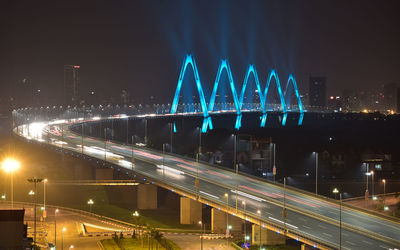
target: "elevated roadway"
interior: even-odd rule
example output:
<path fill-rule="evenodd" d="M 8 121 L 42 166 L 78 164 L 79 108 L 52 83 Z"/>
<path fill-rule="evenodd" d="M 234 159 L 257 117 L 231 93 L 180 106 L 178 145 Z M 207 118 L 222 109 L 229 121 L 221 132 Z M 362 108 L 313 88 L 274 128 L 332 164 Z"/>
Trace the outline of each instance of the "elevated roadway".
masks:
<path fill-rule="evenodd" d="M 89 156 L 103 160 L 120 167 L 120 171 L 127 170 L 125 174 L 130 175 L 132 171 L 146 177 L 143 181 L 148 181 L 184 196 L 192 198 L 261 226 L 322 249 L 332 249 L 336 248 L 349 249 L 393 249 L 400 248 L 400 224 L 397 220 L 370 213 L 353 207 L 343 206 L 340 210 L 340 205 L 337 201 L 292 188 L 285 188 L 281 185 L 272 183 L 205 163 L 198 162 L 175 155 L 171 155 L 147 148 L 121 144 L 96 138 L 83 137 L 69 130 L 71 123 L 66 122 L 52 123 L 51 128 L 44 124 L 23 125 L 13 130 L 19 135 L 31 140 L 52 145 L 73 152 L 82 153 Z M 283 218 L 282 214 L 283 208 L 287 209 L 287 217 Z"/>

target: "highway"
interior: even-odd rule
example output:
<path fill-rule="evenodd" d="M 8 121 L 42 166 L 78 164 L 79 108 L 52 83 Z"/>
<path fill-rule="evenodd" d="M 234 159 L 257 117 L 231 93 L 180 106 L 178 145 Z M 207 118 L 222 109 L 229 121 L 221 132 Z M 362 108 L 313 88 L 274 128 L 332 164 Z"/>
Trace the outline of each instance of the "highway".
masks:
<path fill-rule="evenodd" d="M 157 184 L 192 197 L 197 195 L 200 201 L 220 209 L 225 210 L 254 222 L 262 221 L 261 224 L 266 226 L 271 225 L 281 228 L 280 233 L 288 232 L 311 240 L 316 243 L 315 247 L 324 247 L 339 248 L 339 219 L 340 213 L 338 201 L 321 198 L 305 192 L 301 192 L 288 188 L 284 191 L 283 186 L 255 179 L 250 177 L 217 167 L 172 155 L 164 155 L 160 152 L 142 147 L 121 144 L 94 138 L 82 137 L 69 130 L 67 124 L 61 123 L 52 125 L 50 130 L 47 126 L 37 124 L 20 126 L 15 132 L 29 139 L 63 148 L 80 153 L 84 144 L 83 153 L 119 166 L 121 171 L 128 169 L 149 178 Z M 400 224 L 389 220 L 346 207 L 342 207 L 342 222 L 341 245 L 343 249 L 394 249 L 400 247 Z M 282 206 L 284 206 L 289 210 L 285 221 L 282 217 Z M 131 164 L 131 156 L 135 157 L 135 163 Z M 197 177 L 199 181 L 198 190 L 195 184 Z M 129 175 L 133 173 L 125 171 Z M 261 214 L 256 213 L 259 209 Z M 228 193 L 228 198 L 224 195 Z"/>

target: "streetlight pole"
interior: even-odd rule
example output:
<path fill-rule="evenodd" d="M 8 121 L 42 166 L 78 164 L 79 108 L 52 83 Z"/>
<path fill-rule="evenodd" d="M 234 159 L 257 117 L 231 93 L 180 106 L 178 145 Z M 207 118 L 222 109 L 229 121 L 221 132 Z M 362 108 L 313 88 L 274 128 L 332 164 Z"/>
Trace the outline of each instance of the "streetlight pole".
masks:
<path fill-rule="evenodd" d="M 229 227 L 228 219 L 229 213 L 228 215 L 229 205 L 229 197 L 228 193 L 225 193 L 224 196 L 226 199 L 226 233 L 227 245 L 229 245 L 229 240 L 228 238 L 229 234 L 229 230 L 228 226 Z"/>
<path fill-rule="evenodd" d="M 246 227 L 247 227 L 246 222 L 246 202 L 244 201 L 242 201 L 242 205 L 244 206 L 244 243 L 246 243 L 246 237 L 247 235 L 245 234 L 247 234 L 246 230 L 247 232 Z"/>
<path fill-rule="evenodd" d="M 36 246 L 36 211 L 37 195 L 37 183 L 39 183 L 43 181 L 43 179 L 38 179 L 35 177 L 31 179 L 28 179 L 28 182 L 33 183 L 34 183 L 34 243 Z"/>
<path fill-rule="evenodd" d="M 369 165 L 370 164 L 366 163 L 366 185 L 365 196 L 365 200 L 368 200 L 369 194 L 368 188 L 369 184 L 368 186 L 370 172 L 369 171 Z"/>
<path fill-rule="evenodd" d="M 61 250 L 63 250 L 63 235 L 66 230 L 66 229 L 64 226 L 62 229 L 62 239 Z"/>
<path fill-rule="evenodd" d="M 173 133 L 173 127 L 174 123 L 172 121 L 170 124 L 170 151 L 172 154 L 172 141 L 173 135 L 172 137 Z"/>
<path fill-rule="evenodd" d="M 236 174 L 236 212 L 235 212 L 237 215 L 238 205 L 238 165 L 236 161 L 237 161 L 236 157 L 237 143 L 237 136 L 236 134 L 232 135 L 234 136 L 234 166 Z"/>
<path fill-rule="evenodd" d="M 43 198 L 43 205 L 45 211 L 46 209 L 46 184 L 48 180 L 46 179 L 44 179 L 43 182 L 43 187 L 44 191 Z"/>
<path fill-rule="evenodd" d="M 126 121 L 126 143 L 128 146 L 129 134 L 129 125 L 128 127 L 129 123 L 129 119 L 127 116 Z"/>
<path fill-rule="evenodd" d="M 132 170 L 133 172 L 133 164 L 135 160 L 134 161 L 133 154 L 133 147 L 135 144 L 134 143 L 135 135 L 132 135 L 132 156 L 131 160 Z"/>
<path fill-rule="evenodd" d="M 164 142 L 162 146 L 163 150 L 163 169 L 162 167 L 163 171 L 163 179 L 165 179 L 165 144 Z"/>
<path fill-rule="evenodd" d="M 81 133 L 82 131 L 81 136 L 81 152 L 82 156 L 83 154 L 84 144 L 83 146 L 84 142 L 83 144 L 84 129 L 84 124 L 82 121 L 82 129 Z"/>
<path fill-rule="evenodd" d="M 147 144 L 148 139 L 147 136 L 147 119 L 144 120 L 145 126 L 145 137 L 144 138 L 146 146 Z"/>
<path fill-rule="evenodd" d="M 56 215 L 59 211 L 59 209 L 55 209 L 54 216 L 54 234 L 55 232 L 54 239 L 54 244 L 56 248 L 56 241 L 57 237 L 56 236 L 57 232 Z"/>
<path fill-rule="evenodd" d="M 87 203 L 88 204 L 90 209 L 90 213 L 92 213 L 92 206 L 94 203 L 95 202 L 91 199 L 89 199 Z"/>
<path fill-rule="evenodd" d="M 106 164 L 107 157 L 106 159 L 106 155 L 107 141 L 106 132 L 106 128 L 104 128 L 104 161 Z"/>
<path fill-rule="evenodd" d="M 315 193 L 317 196 L 318 192 L 318 152 L 314 152 L 315 154 L 315 170 L 316 168 L 315 173 Z"/>
<path fill-rule="evenodd" d="M 259 214 L 259 221 L 260 219 L 259 223 L 260 221 L 259 230 L 259 240 L 260 244 L 259 245 L 260 250 L 262 249 L 262 248 L 261 244 L 262 246 L 261 235 L 262 235 L 261 232 L 261 211 L 259 210 L 257 210 L 257 214 Z"/>
<path fill-rule="evenodd" d="M 371 171 L 371 175 L 372 181 L 371 179 L 372 183 L 372 199 L 374 199 L 374 171 Z"/>
<path fill-rule="evenodd" d="M 339 249 L 341 250 L 342 248 L 341 241 L 342 243 L 342 193 L 339 194 L 340 200 L 340 220 L 339 235 Z"/>
<path fill-rule="evenodd" d="M 201 237 L 200 235 L 201 241 L 201 250 L 203 250 L 203 225 L 202 221 L 197 222 L 200 224 L 201 228 Z"/>
<path fill-rule="evenodd" d="M 384 185 L 384 192 L 383 203 L 384 208 L 385 207 L 386 193 L 386 181 L 384 178 L 382 181 Z"/>
<path fill-rule="evenodd" d="M 276 178 L 276 143 L 274 143 L 273 146 L 273 181 L 275 184 Z"/>
<path fill-rule="evenodd" d="M 283 208 L 282 215 L 284 222 L 284 226 L 285 234 L 286 236 L 286 219 L 287 215 L 286 204 L 286 177 L 284 177 L 284 191 L 283 204 Z"/>
<path fill-rule="evenodd" d="M 202 151 L 202 132 L 200 127 L 198 128 L 199 130 L 199 146 L 198 151 L 200 155 Z"/>

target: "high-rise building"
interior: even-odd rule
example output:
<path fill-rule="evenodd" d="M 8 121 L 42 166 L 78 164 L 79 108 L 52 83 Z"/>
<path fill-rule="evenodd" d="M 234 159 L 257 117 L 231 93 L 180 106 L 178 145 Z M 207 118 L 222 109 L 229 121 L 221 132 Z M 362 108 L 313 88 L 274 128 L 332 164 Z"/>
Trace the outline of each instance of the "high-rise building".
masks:
<path fill-rule="evenodd" d="M 326 105 L 326 77 L 316 77 L 310 76 L 309 83 L 309 104 L 310 106 L 319 107 L 325 107 Z"/>
<path fill-rule="evenodd" d="M 396 91 L 397 87 L 395 83 L 390 83 L 388 84 L 384 84 L 383 87 L 383 97 L 384 103 L 383 101 L 384 109 L 387 110 L 394 110 L 396 105 Z"/>
<path fill-rule="evenodd" d="M 64 68 L 64 104 L 67 105 L 74 105 L 78 104 L 79 92 L 78 94 L 79 84 L 79 72 L 80 66 L 78 65 L 65 65 Z"/>
<path fill-rule="evenodd" d="M 121 91 L 120 98 L 120 102 L 123 106 L 124 105 L 129 103 L 129 99 L 130 95 L 128 91 L 124 89 Z"/>
<path fill-rule="evenodd" d="M 361 111 L 362 104 L 361 103 L 360 98 L 358 94 L 359 93 L 355 91 L 350 89 L 345 89 L 343 90 L 342 99 L 342 106 L 343 110 L 351 112 L 357 112 Z"/>

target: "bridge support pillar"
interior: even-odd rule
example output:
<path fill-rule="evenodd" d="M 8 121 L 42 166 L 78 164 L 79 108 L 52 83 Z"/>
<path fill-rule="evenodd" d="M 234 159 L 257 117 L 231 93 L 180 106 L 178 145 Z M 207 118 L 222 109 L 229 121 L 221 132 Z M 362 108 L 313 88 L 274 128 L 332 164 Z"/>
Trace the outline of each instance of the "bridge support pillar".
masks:
<path fill-rule="evenodd" d="M 270 245 L 286 244 L 286 238 L 284 235 L 276 233 L 276 232 L 261 227 L 261 244 Z M 253 223 L 252 228 L 252 244 L 256 244 L 259 245 L 260 243 L 260 226 Z"/>
<path fill-rule="evenodd" d="M 196 224 L 200 221 L 202 221 L 202 204 L 199 202 L 189 198 L 185 197 L 180 197 L 180 224 Z"/>
<path fill-rule="evenodd" d="M 211 231 L 214 233 L 220 233 L 224 234 L 226 233 L 227 225 L 230 226 L 230 233 L 241 233 L 242 229 L 242 226 L 244 222 L 241 218 L 233 216 L 217 209 L 212 207 L 211 212 Z M 227 221 L 228 218 L 228 223 Z"/>
<path fill-rule="evenodd" d="M 157 209 L 157 186 L 150 184 L 139 184 L 137 190 L 137 207 L 139 210 L 152 209 Z"/>

